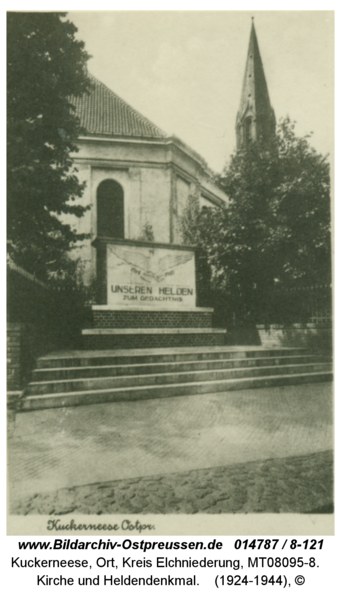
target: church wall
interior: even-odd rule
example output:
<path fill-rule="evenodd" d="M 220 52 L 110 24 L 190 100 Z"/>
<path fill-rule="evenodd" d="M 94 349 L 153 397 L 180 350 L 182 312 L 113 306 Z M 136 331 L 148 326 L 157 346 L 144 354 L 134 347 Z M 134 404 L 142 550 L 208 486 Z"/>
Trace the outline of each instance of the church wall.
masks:
<path fill-rule="evenodd" d="M 176 191 L 174 203 L 173 218 L 173 242 L 178 243 L 182 242 L 180 225 L 181 223 L 181 218 L 187 204 L 189 195 L 193 186 L 187 181 L 177 175 L 176 176 L 176 182 L 175 189 Z"/>
<path fill-rule="evenodd" d="M 121 139 L 123 140 L 109 140 L 104 138 L 95 140 L 80 140 L 78 144 L 79 148 L 79 152 L 75 155 L 76 161 L 92 161 L 97 162 L 102 160 L 115 161 L 121 161 L 129 166 L 129 164 L 151 164 L 149 163 L 163 164 L 169 160 L 169 147 L 161 142 L 141 139 L 133 140 Z"/>
<path fill-rule="evenodd" d="M 229 203 L 228 198 L 225 193 L 209 180 L 201 181 L 200 192 L 201 197 L 205 199 L 214 205 L 225 205 Z"/>
<path fill-rule="evenodd" d="M 201 194 L 200 196 L 199 203 L 199 207 L 202 208 L 204 207 L 209 208 L 214 208 L 215 206 L 205 195 Z"/>
<path fill-rule="evenodd" d="M 89 285 L 96 276 L 96 251 L 90 243 L 97 235 L 97 189 L 101 182 L 107 179 L 111 179 L 119 183 L 123 189 L 124 197 L 124 238 L 129 239 L 139 239 L 146 224 L 152 227 L 155 242 L 172 243 L 181 243 L 179 223 L 190 193 L 199 196 L 200 192 L 208 199 L 212 198 L 218 203 L 227 197 L 208 179 L 201 163 L 190 155 L 191 151 L 179 141 L 179 146 L 164 140 L 155 142 L 151 140 L 131 140 L 110 141 L 104 139 L 100 141 L 79 140 L 79 152 L 74 156 L 79 180 L 87 182 L 83 196 L 77 203 L 92 206 L 81 219 L 68 214 L 64 220 L 74 226 L 79 233 L 91 233 L 91 238 L 80 243 L 78 248 L 71 253 L 76 258 L 81 257 L 84 269 L 84 281 Z"/>
<path fill-rule="evenodd" d="M 189 155 L 176 146 L 173 146 L 172 155 L 172 161 L 175 168 L 184 178 L 192 181 L 197 180 L 198 177 L 202 176 L 202 169 L 200 164 L 196 161 Z"/>
<path fill-rule="evenodd" d="M 155 169 L 140 168 L 140 190 L 139 219 L 136 219 L 134 208 L 131 212 L 131 229 L 132 233 L 131 238 L 135 239 L 140 236 L 144 226 L 147 223 L 152 226 L 155 242 L 170 243 L 170 214 L 171 192 L 171 169 L 167 167 Z M 137 194 L 134 199 L 137 200 Z"/>
<path fill-rule="evenodd" d="M 105 167 L 92 165 L 99 162 L 91 157 L 87 160 L 80 160 L 78 155 L 76 161 L 79 181 L 86 181 L 86 186 L 83 196 L 77 203 L 92 206 L 81 219 L 69 214 L 65 216 L 64 221 L 72 225 L 80 233 L 91 233 L 91 238 L 80 243 L 77 248 L 70 254 L 75 258 L 81 258 L 84 270 L 84 281 L 89 285 L 96 275 L 96 252 L 90 243 L 97 235 L 97 190 L 100 183 L 105 180 L 112 179 L 122 186 L 124 194 L 124 235 L 126 239 L 138 239 L 142 234 L 144 226 L 148 223 L 152 228 L 155 241 L 169 243 L 170 237 L 171 169 L 166 165 L 141 166 L 131 160 L 131 166 L 122 167 L 117 161 L 110 160 Z"/>
<path fill-rule="evenodd" d="M 216 205 L 222 203 L 228 203 L 228 198 L 224 192 L 217 186 L 211 178 L 209 173 L 209 169 L 202 163 L 176 146 L 174 146 L 173 156 L 172 154 L 174 168 L 178 176 L 188 183 L 190 186 L 190 193 L 192 194 L 198 191 L 200 195 L 205 197 Z"/>

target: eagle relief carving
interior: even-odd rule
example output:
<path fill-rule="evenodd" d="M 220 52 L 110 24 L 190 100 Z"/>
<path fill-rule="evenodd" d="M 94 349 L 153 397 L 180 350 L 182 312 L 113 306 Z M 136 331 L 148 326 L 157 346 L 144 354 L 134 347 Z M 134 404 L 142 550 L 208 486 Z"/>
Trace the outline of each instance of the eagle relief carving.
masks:
<path fill-rule="evenodd" d="M 112 247 L 108 246 L 110 252 L 123 262 L 122 263 L 131 266 L 141 278 L 148 283 L 160 283 L 165 280 L 167 274 L 174 274 L 169 271 L 180 265 L 189 262 L 193 257 L 192 252 L 183 252 L 179 253 L 173 252 L 158 258 L 155 254 L 155 250 L 151 248 L 146 253 L 135 249 L 130 249 L 118 246 Z"/>

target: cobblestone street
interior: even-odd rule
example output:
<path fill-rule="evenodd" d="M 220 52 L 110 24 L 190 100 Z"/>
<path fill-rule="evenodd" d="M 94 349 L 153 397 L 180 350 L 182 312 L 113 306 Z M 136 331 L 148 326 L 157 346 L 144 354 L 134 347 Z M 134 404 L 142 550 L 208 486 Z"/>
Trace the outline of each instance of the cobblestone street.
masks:
<path fill-rule="evenodd" d="M 18 514 L 54 514 L 61 515 L 71 513 L 91 514 L 134 513 L 150 514 L 167 513 L 254 513 L 258 512 L 273 513 L 306 513 L 333 512 L 333 465 L 332 452 L 328 451 L 301 457 L 245 463 L 229 467 L 223 467 L 159 476 L 129 479 L 64 489 L 48 494 L 36 494 L 15 506 L 14 511 Z"/>
<path fill-rule="evenodd" d="M 10 510 L 11 514 L 54 514 L 81 513 L 88 514 L 135 513 L 314 512 L 331 512 L 333 501 L 333 431 L 332 384 L 318 384 L 202 395 L 161 400 L 141 401 L 38 411 L 13 415 L 9 422 L 9 464 Z"/>

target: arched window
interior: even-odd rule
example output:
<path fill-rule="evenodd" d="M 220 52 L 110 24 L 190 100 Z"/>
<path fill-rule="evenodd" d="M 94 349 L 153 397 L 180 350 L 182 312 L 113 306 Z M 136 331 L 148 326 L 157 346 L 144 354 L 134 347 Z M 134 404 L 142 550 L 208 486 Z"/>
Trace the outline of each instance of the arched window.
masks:
<path fill-rule="evenodd" d="M 123 188 L 115 181 L 111 179 L 108 179 L 101 182 L 97 189 L 97 235 L 103 237 L 124 238 L 124 195 Z"/>

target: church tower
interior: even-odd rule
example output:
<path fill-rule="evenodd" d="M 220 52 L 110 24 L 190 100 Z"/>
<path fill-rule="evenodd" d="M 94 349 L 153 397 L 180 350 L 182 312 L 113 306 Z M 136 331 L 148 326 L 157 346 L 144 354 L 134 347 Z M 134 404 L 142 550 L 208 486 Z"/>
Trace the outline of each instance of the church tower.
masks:
<path fill-rule="evenodd" d="M 276 122 L 274 110 L 271 105 L 265 75 L 258 45 L 254 23 L 252 17 L 252 24 L 242 91 L 240 105 L 236 120 L 236 129 L 237 149 L 245 148 L 249 143 L 262 140 L 269 141 L 275 134 Z"/>

